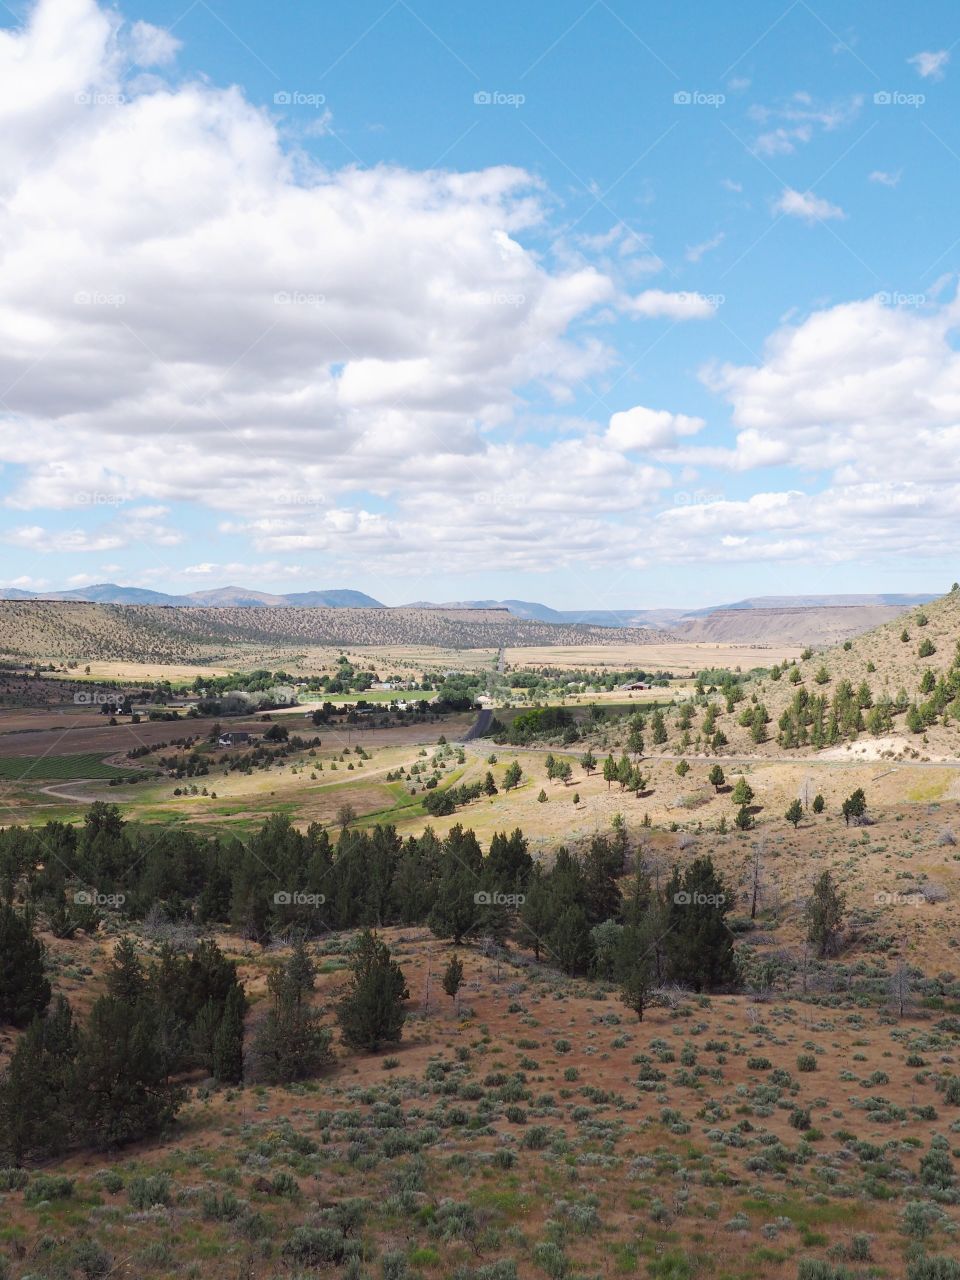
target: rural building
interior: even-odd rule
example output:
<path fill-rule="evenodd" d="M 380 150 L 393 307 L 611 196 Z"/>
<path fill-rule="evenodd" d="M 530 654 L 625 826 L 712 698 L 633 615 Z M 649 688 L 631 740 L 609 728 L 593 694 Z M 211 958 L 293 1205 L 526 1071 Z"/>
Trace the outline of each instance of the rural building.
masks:
<path fill-rule="evenodd" d="M 251 736 L 249 732 L 241 731 L 221 734 L 218 740 L 218 745 L 223 748 L 229 748 L 243 743 L 247 743 L 251 740 Z"/>

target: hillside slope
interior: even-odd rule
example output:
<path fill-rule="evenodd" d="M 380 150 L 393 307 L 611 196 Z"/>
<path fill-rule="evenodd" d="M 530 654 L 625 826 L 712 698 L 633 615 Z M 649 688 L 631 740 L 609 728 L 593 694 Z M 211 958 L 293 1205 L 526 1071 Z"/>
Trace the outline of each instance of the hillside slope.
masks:
<path fill-rule="evenodd" d="M 784 751 L 828 750 L 892 758 L 906 754 L 951 758 L 960 756 L 960 668 L 957 663 L 960 634 L 960 589 L 929 604 L 915 608 L 880 626 L 834 646 L 819 648 L 797 664 L 743 683 L 741 700 L 731 706 L 722 691 L 709 699 L 718 707 L 714 726 L 704 724 L 705 708 L 693 710 L 688 743 L 682 738 L 683 724 L 675 711 L 670 718 L 670 741 L 662 750 L 706 743 L 718 729 L 728 741 L 718 747 L 720 754 L 772 754 Z M 769 717 L 763 741 L 753 724 L 741 722 L 762 705 Z"/>
<path fill-rule="evenodd" d="M 830 606 L 784 607 L 737 606 L 722 610 L 715 610 L 695 619 L 680 622 L 674 628 L 678 635 L 691 642 L 732 643 L 786 643 L 819 645 L 836 643 L 874 628 L 903 614 L 908 606 L 897 604 L 851 604 Z"/>
<path fill-rule="evenodd" d="M 646 644 L 672 639 L 666 632 L 548 624 L 518 619 L 501 610 L 446 610 L 366 608 L 233 607 L 189 608 L 30 601 L 4 601 L 0 603 L 0 654 L 37 661 L 48 659 L 100 659 L 166 662 L 209 659 L 228 654 L 241 644 L 335 646 L 396 645 L 429 645 L 455 649 L 597 644 Z"/>

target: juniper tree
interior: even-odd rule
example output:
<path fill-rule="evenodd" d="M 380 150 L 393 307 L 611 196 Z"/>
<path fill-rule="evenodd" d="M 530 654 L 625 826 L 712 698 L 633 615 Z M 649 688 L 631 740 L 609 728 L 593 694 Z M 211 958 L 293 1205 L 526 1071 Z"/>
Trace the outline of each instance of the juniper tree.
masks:
<path fill-rule="evenodd" d="M 512 761 L 505 771 L 503 782 L 504 790 L 508 791 L 518 786 L 521 780 L 523 772 L 521 767 L 518 761 Z"/>
<path fill-rule="evenodd" d="M 450 960 L 443 974 L 442 983 L 445 993 L 455 1000 L 462 984 L 464 975 L 464 965 L 457 955 L 453 955 Z"/>
<path fill-rule="evenodd" d="M 858 820 L 862 818 L 866 811 L 866 801 L 865 794 L 862 788 L 858 788 L 842 803 L 842 812 L 846 825 L 850 824 L 850 819 Z"/>
<path fill-rule="evenodd" d="M 235 1084 L 241 1082 L 243 1075 L 243 1053 L 245 998 L 243 990 L 238 984 L 232 988 L 223 1007 L 223 1011 L 213 1044 L 212 1073 L 216 1080 L 225 1084 Z"/>
<path fill-rule="evenodd" d="M 746 780 L 746 778 L 741 775 L 733 789 L 730 797 L 733 803 L 739 807 L 745 806 L 750 804 L 754 798 L 754 792 Z"/>
<path fill-rule="evenodd" d="M 77 1046 L 77 1035 L 69 1005 L 63 997 L 59 997 L 45 1016 L 35 1018 L 17 1042 L 7 1069 L 0 1078 L 0 1149 L 19 1167 L 27 1157 L 48 1158 L 67 1149 L 74 1134 L 74 1120 L 71 1099 L 72 1073 Z"/>
<path fill-rule="evenodd" d="M 844 913 L 846 898 L 837 888 L 829 871 L 823 871 L 815 883 L 813 893 L 806 909 L 809 941 L 817 948 L 818 954 L 822 957 L 836 950 Z"/>
<path fill-rule="evenodd" d="M 711 857 L 697 858 L 682 874 L 676 866 L 666 889 L 666 926 L 664 942 L 670 977 L 698 991 L 717 987 L 732 982 L 734 974 L 733 938 L 725 919 L 730 906 L 724 881 L 715 869 Z"/>
<path fill-rule="evenodd" d="M 351 966 L 351 981 L 336 1007 L 336 1015 L 344 1042 L 348 1047 L 373 1053 L 383 1044 L 397 1043 L 401 1038 L 406 1014 L 403 1006 L 409 994 L 402 970 L 392 958 L 389 948 L 369 930 L 365 930 L 358 938 Z"/>
<path fill-rule="evenodd" d="M 287 962 L 270 973 L 267 984 L 271 1003 L 255 1036 L 253 1046 L 254 1070 L 257 1078 L 269 1084 L 279 1084 L 314 1078 L 332 1063 L 331 1032 L 321 1024 L 319 1011 L 313 1008 L 309 999 L 314 983 L 314 969 L 302 940 Z"/>
<path fill-rule="evenodd" d="M 8 1023 L 18 1027 L 26 1027 L 33 1018 L 45 1010 L 50 1000 L 51 988 L 44 974 L 44 946 L 34 936 L 28 920 L 8 904 L 0 907 L 0 1024 Z"/>
<path fill-rule="evenodd" d="M 160 1032 L 157 1014 L 150 1001 L 142 1000 L 133 1007 L 113 996 L 102 996 L 94 1004 L 79 1033 L 71 1096 L 76 1127 L 100 1148 L 111 1148 L 161 1132 L 172 1121 L 183 1099 L 182 1091 L 169 1082 L 166 1059 L 160 1044 Z"/>

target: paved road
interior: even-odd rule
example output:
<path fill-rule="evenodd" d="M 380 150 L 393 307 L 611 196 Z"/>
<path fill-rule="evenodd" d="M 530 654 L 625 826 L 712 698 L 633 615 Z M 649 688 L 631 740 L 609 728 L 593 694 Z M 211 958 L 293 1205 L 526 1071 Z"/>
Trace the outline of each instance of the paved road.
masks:
<path fill-rule="evenodd" d="M 485 708 L 478 713 L 477 719 L 473 725 L 469 728 L 460 741 L 465 743 L 481 737 L 488 731 L 493 718 L 493 709 Z"/>

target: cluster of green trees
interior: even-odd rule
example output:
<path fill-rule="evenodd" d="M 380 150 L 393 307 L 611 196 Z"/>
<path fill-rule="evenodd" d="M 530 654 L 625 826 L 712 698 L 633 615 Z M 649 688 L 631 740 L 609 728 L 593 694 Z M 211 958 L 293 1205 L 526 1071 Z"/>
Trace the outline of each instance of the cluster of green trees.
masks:
<path fill-rule="evenodd" d="M 732 985 L 735 980 L 733 937 L 724 920 L 733 902 L 709 858 L 697 859 L 683 873 L 676 866 L 666 884 L 655 886 L 643 868 L 635 874 L 625 895 L 618 891 L 615 880 L 618 854 L 617 844 L 598 837 L 582 860 L 574 855 L 559 856 L 551 873 L 534 873 L 521 914 L 521 921 L 554 959 L 567 972 L 591 972 L 618 982 L 629 1006 L 641 1017 L 652 990 L 673 981 L 700 990 Z"/>
<path fill-rule="evenodd" d="M 896 717 L 903 715 L 908 730 L 920 734 L 933 725 L 960 719 L 960 641 L 950 668 L 938 676 L 929 668 L 923 671 L 919 684 L 920 699 L 911 701 L 907 691 L 901 687 L 893 697 L 885 690 L 875 700 L 867 680 L 863 679 L 856 688 L 846 678 L 838 681 L 832 695 L 811 693 L 806 688 L 798 687 L 780 718 L 778 743 L 787 749 L 810 745 L 818 748 L 857 738 L 864 730 L 875 737 L 893 732 Z M 824 688 L 832 682 L 828 669 L 822 664 L 813 678 L 816 685 Z M 922 658 L 936 652 L 935 646 L 925 641 L 917 652 Z M 792 667 L 789 676 L 800 686 L 800 668 Z M 909 640 L 909 633 L 905 631 L 900 639 Z"/>
<path fill-rule="evenodd" d="M 342 829 L 335 840 L 317 824 L 300 833 L 283 814 L 270 817 L 246 844 L 203 837 L 189 831 L 125 824 L 116 808 L 97 802 L 79 829 L 55 822 L 38 829 L 10 828 L 0 833 L 0 895 L 9 902 L 22 894 L 30 911 L 45 913 L 48 921 L 91 929 L 107 908 L 120 918 L 141 919 L 153 908 L 170 919 L 205 925 L 228 922 L 244 936 L 260 940 L 326 931 L 429 922 L 438 934 L 458 941 L 478 928 L 491 935 L 506 931 L 512 913 L 475 899 L 480 894 L 526 896 L 518 917 L 532 943 L 547 936 L 532 915 L 544 884 L 575 886 L 570 900 L 551 895 L 546 911 L 554 916 L 552 928 L 570 925 L 568 907 L 583 909 L 588 928 L 619 915 L 621 898 L 616 879 L 623 873 L 627 838 L 622 823 L 611 841 L 598 836 L 582 859 L 560 850 L 553 872 L 535 874 L 523 832 L 495 834 L 485 855 L 474 833 L 456 824 L 442 840 L 431 829 L 403 841 L 391 825 L 364 830 Z M 568 958 L 563 967 L 578 971 L 591 968 L 566 947 L 547 944 Z M 8 910 L 0 920 L 0 928 L 16 929 L 23 914 Z M 29 1019 L 33 1010 L 28 1000 L 25 1013 L 0 1013 L 8 1021 Z M 4 998 L 0 969 L 0 1011 Z"/>
<path fill-rule="evenodd" d="M 613 691 L 628 683 L 640 682 L 655 686 L 667 687 L 672 677 L 672 673 L 665 671 L 648 672 L 641 669 L 626 671 L 606 671 L 574 669 L 540 668 L 533 670 L 523 670 L 510 673 L 508 679 L 511 688 L 524 690 L 533 697 L 568 691 L 575 687 L 596 692 Z"/>
<path fill-rule="evenodd" d="M 648 779 L 624 751 L 619 761 L 615 760 L 612 754 L 608 755 L 603 764 L 603 777 L 608 785 L 608 790 L 614 782 L 618 783 L 621 791 L 634 791 L 638 797 L 645 791 Z"/>
<path fill-rule="evenodd" d="M 309 689 L 337 694 L 367 691 L 377 679 L 376 671 L 356 668 L 343 653 L 338 656 L 336 670 L 332 676 L 327 674 L 311 678 L 308 683 Z"/>
<path fill-rule="evenodd" d="M 484 782 L 454 785 L 441 790 L 429 789 L 424 796 L 423 803 L 426 812 L 432 816 L 447 816 L 455 812 L 456 808 L 477 799 L 483 794 L 496 794 L 497 789 L 489 771 Z M 491 793 L 489 785 L 494 785 Z"/>
<path fill-rule="evenodd" d="M 523 745 L 542 737 L 558 735 L 562 735 L 564 742 L 574 742 L 578 740 L 579 734 L 570 711 L 563 707 L 535 707 L 516 716 L 510 726 L 495 738 L 514 745 Z"/>
<path fill-rule="evenodd" d="M 107 972 L 107 993 L 96 1000 L 84 1022 L 78 1022 L 63 996 L 50 1005 L 50 987 L 37 981 L 37 947 L 26 919 L 21 918 L 21 939 L 14 939 L 9 924 L 0 942 L 0 963 L 8 980 L 21 980 L 32 995 L 29 1022 L 0 1081 L 0 1147 L 18 1164 L 29 1158 L 46 1157 L 80 1146 L 114 1147 L 161 1131 L 173 1119 L 184 1096 L 174 1077 L 197 1067 L 221 1082 L 234 1083 L 242 1079 L 244 998 L 235 967 L 213 942 L 204 941 L 190 954 L 179 955 L 164 947 L 156 961 L 145 968 L 129 938 L 119 940 Z M 27 1008 L 23 1000 L 16 1012 L 22 1026 Z"/>
<path fill-rule="evenodd" d="M 546 755 L 545 764 L 548 779 L 552 781 L 559 781 L 565 784 L 572 779 L 572 766 L 569 760 L 555 757 L 551 754 Z"/>
<path fill-rule="evenodd" d="M 486 676 L 474 672 L 448 673 L 438 685 L 438 695 L 434 705 L 453 710 L 470 710 L 476 706 L 478 694 L 484 691 L 486 683 Z"/>
<path fill-rule="evenodd" d="M 865 729 L 863 711 L 873 707 L 872 695 L 866 680 L 855 691 L 850 681 L 844 679 L 838 682 L 831 699 L 827 694 L 810 694 L 806 688 L 798 687 L 789 704 L 780 716 L 778 741 L 781 746 L 788 749 L 810 745 L 817 749 L 855 738 Z M 894 710 L 884 701 L 878 708 L 872 723 L 879 727 Z"/>
<path fill-rule="evenodd" d="M 107 993 L 94 1003 L 85 1021 L 79 1022 L 63 996 L 50 1005 L 50 986 L 42 976 L 42 948 L 33 936 L 29 919 L 6 906 L 0 922 L 1 1021 L 26 1027 L 0 1080 L 0 1153 L 18 1165 L 80 1147 L 114 1148 L 159 1133 L 171 1124 L 184 1100 L 183 1075 L 197 1069 L 221 1084 L 238 1084 L 246 1077 L 274 1085 L 312 1078 L 332 1064 L 332 1030 L 322 1022 L 323 1012 L 311 1003 L 316 971 L 304 940 L 298 937 L 287 961 L 274 967 L 268 978 L 268 1006 L 246 1055 L 244 1044 L 245 995 L 234 965 L 212 941 L 203 941 L 188 955 L 162 947 L 156 960 L 145 965 L 129 937 L 118 941 L 106 974 Z M 365 929 L 353 942 L 350 980 L 334 1009 L 345 1046 L 370 1052 L 401 1039 L 408 990 L 401 970 L 381 940 Z"/>

